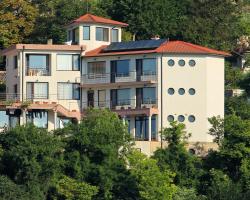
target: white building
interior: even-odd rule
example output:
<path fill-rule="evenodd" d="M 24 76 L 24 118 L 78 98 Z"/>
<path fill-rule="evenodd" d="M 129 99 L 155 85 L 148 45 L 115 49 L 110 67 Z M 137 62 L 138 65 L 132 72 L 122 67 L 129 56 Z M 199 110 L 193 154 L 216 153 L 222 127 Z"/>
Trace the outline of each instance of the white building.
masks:
<path fill-rule="evenodd" d="M 130 133 L 134 136 L 138 148 L 148 155 L 162 145 L 159 132 L 163 128 L 169 126 L 169 122 L 175 120 L 186 124 L 187 130 L 193 134 L 189 143 L 200 142 L 206 144 L 212 144 L 212 138 L 207 134 L 209 127 L 208 118 L 216 115 L 224 116 L 224 58 L 230 54 L 181 41 L 169 41 L 162 39 L 126 42 L 121 42 L 122 28 L 127 26 L 127 24 L 87 14 L 67 25 L 68 41 L 66 45 L 58 45 L 48 44 L 44 45 L 30 44 L 18 44 L 2 51 L 2 55 L 6 56 L 7 83 L 7 102 L 2 104 L 2 116 L 9 127 L 21 123 L 32 122 L 37 126 L 47 128 L 51 130 L 62 127 L 65 122 L 72 121 L 79 121 L 88 107 L 109 108 L 113 111 L 118 113 L 120 117 L 127 121 Z M 7 117 L 4 110 L 7 110 Z"/>

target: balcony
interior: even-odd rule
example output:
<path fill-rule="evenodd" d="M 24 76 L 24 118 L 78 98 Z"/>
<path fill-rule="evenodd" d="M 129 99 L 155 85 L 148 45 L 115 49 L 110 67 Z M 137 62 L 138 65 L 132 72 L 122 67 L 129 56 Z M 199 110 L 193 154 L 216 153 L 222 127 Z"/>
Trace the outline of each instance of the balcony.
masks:
<path fill-rule="evenodd" d="M 27 67 L 26 70 L 27 68 L 26 72 L 26 76 L 49 76 L 50 74 L 49 67 L 33 68 Z"/>
<path fill-rule="evenodd" d="M 99 73 L 86 74 L 82 75 L 81 80 L 82 87 L 90 88 L 110 88 L 114 87 L 115 88 L 122 85 L 127 86 L 140 85 L 149 84 L 153 84 L 157 82 L 157 76 L 155 72 L 144 72 L 140 75 L 138 75 L 136 71 L 131 71 L 127 73 L 107 73 L 97 74 Z"/>

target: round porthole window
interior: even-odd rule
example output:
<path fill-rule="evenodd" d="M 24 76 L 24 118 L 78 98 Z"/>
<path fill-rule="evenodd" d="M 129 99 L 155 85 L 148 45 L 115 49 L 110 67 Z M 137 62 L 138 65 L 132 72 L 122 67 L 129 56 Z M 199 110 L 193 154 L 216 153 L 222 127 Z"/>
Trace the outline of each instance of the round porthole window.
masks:
<path fill-rule="evenodd" d="M 196 64 L 195 60 L 190 60 L 189 62 L 189 66 L 194 67 Z"/>
<path fill-rule="evenodd" d="M 174 120 L 174 116 L 173 115 L 169 115 L 167 118 L 167 119 L 169 122 L 173 122 Z"/>
<path fill-rule="evenodd" d="M 174 88 L 169 88 L 168 90 L 168 94 L 171 95 L 173 95 L 175 92 Z"/>
<path fill-rule="evenodd" d="M 190 115 L 188 118 L 189 122 L 191 122 L 191 123 L 195 122 L 195 116 L 194 115 Z"/>
<path fill-rule="evenodd" d="M 179 60 L 178 64 L 180 64 L 178 65 L 182 67 L 185 66 L 185 62 L 182 58 L 182 60 Z"/>
<path fill-rule="evenodd" d="M 171 66 L 171 67 L 175 65 L 175 61 L 171 59 L 169 60 L 168 61 L 168 65 Z"/>
<path fill-rule="evenodd" d="M 184 95 L 185 93 L 185 89 L 184 88 L 180 88 L 178 91 L 178 92 L 180 95 Z"/>
<path fill-rule="evenodd" d="M 195 95 L 196 92 L 194 88 L 190 88 L 189 91 L 190 96 L 191 95 Z"/>
<path fill-rule="evenodd" d="M 179 115 L 178 118 L 179 123 L 180 122 L 184 122 L 185 121 L 185 117 L 183 115 Z"/>

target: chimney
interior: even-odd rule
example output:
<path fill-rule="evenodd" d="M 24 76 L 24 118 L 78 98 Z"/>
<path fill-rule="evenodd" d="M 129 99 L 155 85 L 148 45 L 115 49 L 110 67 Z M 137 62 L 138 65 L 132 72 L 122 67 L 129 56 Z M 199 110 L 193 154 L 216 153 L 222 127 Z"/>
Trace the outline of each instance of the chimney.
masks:
<path fill-rule="evenodd" d="M 48 39 L 47 42 L 48 45 L 53 45 L 53 39 Z"/>
<path fill-rule="evenodd" d="M 156 35 L 152 37 L 151 40 L 159 40 L 160 38 L 160 36 L 158 35 Z"/>

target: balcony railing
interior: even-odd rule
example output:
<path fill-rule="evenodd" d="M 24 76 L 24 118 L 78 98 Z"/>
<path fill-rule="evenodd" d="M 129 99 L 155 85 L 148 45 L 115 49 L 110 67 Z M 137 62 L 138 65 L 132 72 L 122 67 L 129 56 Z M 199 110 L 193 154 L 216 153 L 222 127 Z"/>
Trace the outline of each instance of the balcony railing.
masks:
<path fill-rule="evenodd" d="M 28 67 L 26 68 L 27 70 L 26 75 L 29 76 L 48 76 L 50 75 L 49 68 L 50 67 L 33 68 Z"/>
<path fill-rule="evenodd" d="M 83 102 L 83 109 L 92 108 L 106 108 L 118 110 L 124 109 L 128 109 L 145 108 L 150 108 L 157 107 L 157 99 L 151 99 L 147 98 L 149 99 L 144 99 L 140 101 L 139 101 L 135 99 L 118 99 L 115 101 L 110 100 L 102 101 L 93 101 Z"/>
<path fill-rule="evenodd" d="M 119 73 L 96 73 L 86 74 L 82 75 L 81 79 L 81 83 L 89 84 L 93 84 L 112 83 L 133 82 L 140 81 L 155 81 L 157 80 L 156 73 L 152 71 L 148 71 L 144 72 L 140 75 L 135 71 L 129 71 L 131 72 Z"/>

